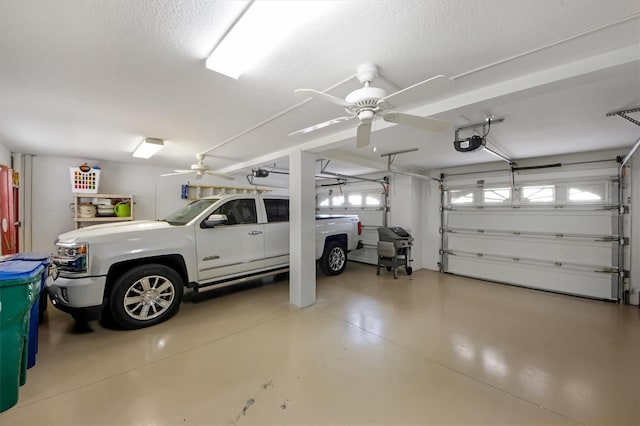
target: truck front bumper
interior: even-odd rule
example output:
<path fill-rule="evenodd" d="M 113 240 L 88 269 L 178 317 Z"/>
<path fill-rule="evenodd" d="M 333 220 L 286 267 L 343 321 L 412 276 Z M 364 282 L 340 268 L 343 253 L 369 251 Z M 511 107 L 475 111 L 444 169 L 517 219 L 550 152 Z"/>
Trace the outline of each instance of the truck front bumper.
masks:
<path fill-rule="evenodd" d="M 106 277 L 69 278 L 60 276 L 55 280 L 47 285 L 47 289 L 50 299 L 55 307 L 67 313 L 71 314 L 74 318 L 88 320 L 100 319 L 105 302 L 104 295 L 104 290 L 106 281 Z"/>

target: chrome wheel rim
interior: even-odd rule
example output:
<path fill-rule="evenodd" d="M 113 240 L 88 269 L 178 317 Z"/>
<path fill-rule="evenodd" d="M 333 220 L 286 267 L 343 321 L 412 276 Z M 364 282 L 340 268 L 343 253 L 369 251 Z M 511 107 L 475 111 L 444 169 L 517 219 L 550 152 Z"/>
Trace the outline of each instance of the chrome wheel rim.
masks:
<path fill-rule="evenodd" d="M 339 271 L 343 266 L 346 260 L 344 252 L 340 247 L 334 247 L 329 254 L 329 266 L 332 271 Z"/>
<path fill-rule="evenodd" d="M 135 319 L 143 321 L 150 320 L 159 317 L 169 309 L 175 297 L 175 291 L 174 284 L 165 277 L 157 275 L 144 277 L 134 282 L 126 291 L 123 303 L 124 309 L 129 316 Z"/>

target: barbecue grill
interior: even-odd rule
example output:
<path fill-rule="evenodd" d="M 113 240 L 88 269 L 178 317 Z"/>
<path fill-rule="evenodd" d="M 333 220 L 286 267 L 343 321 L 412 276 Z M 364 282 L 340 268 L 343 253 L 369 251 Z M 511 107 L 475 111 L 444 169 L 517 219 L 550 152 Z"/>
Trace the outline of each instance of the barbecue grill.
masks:
<path fill-rule="evenodd" d="M 413 271 L 410 265 L 411 260 L 411 248 L 413 245 L 413 237 L 401 227 L 378 227 L 379 240 L 377 246 L 378 261 L 377 264 L 377 275 L 379 275 L 381 266 L 386 267 L 387 271 L 393 271 L 394 279 L 397 279 L 397 271 L 399 267 L 404 268 L 407 275 L 411 275 Z"/>

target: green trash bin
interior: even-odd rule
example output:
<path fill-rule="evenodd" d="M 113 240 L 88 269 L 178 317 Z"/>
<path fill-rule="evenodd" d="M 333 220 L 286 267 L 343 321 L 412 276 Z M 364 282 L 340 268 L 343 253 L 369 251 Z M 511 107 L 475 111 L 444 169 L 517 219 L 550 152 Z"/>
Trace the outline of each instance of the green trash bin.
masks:
<path fill-rule="evenodd" d="M 40 261 L 30 261 L 13 260 L 0 263 L 0 413 L 17 404 L 19 387 L 26 382 L 26 378 L 28 351 L 29 313 L 32 306 L 38 299 L 44 267 Z"/>

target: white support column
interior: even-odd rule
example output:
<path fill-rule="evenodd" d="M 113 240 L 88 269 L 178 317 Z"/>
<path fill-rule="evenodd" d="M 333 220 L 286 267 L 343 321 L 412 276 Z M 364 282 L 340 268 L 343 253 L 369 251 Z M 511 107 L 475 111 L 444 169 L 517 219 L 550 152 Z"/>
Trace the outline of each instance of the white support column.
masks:
<path fill-rule="evenodd" d="M 303 307 L 311 305 L 315 302 L 316 296 L 315 225 L 315 194 L 314 163 L 315 157 L 312 153 L 295 150 L 289 155 L 290 181 L 290 303 L 296 306 Z"/>

